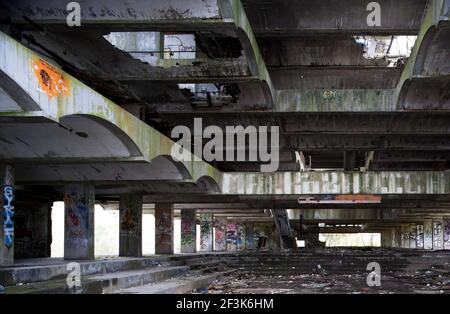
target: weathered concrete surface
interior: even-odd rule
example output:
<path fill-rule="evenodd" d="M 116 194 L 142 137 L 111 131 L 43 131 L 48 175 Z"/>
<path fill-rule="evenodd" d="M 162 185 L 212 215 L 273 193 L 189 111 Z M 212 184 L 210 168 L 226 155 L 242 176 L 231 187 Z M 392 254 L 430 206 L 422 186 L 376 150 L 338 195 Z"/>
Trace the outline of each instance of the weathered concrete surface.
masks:
<path fill-rule="evenodd" d="M 196 209 L 182 209 L 181 212 L 181 253 L 195 253 L 197 250 L 197 243 L 196 239 L 197 231 L 196 225 L 197 226 Z"/>
<path fill-rule="evenodd" d="M 174 217 L 174 211 L 173 204 L 163 203 L 156 203 L 155 206 L 155 254 L 174 254 L 174 235 L 173 231 Z"/>
<path fill-rule="evenodd" d="M 377 1 L 381 8 L 381 26 L 374 27 L 367 24 L 367 17 L 371 11 L 366 10 L 368 2 L 364 2 L 357 0 L 337 0 L 322 2 L 316 2 L 292 0 L 271 0 L 263 2 L 256 0 L 243 0 L 244 6 L 257 36 L 272 36 L 316 34 L 324 33 L 339 34 L 415 34 L 419 31 L 422 15 L 426 4 L 426 0 L 416 0 L 412 1 L 406 0 L 387 0 Z"/>
<path fill-rule="evenodd" d="M 329 88 L 331 89 L 311 90 L 290 89 L 282 90 L 277 90 L 274 111 L 279 112 L 349 112 L 371 112 L 387 112 L 396 110 L 396 89 L 339 89 Z"/>
<path fill-rule="evenodd" d="M 9 265 L 14 263 L 14 244 L 15 240 L 14 229 L 15 195 L 15 181 L 14 168 L 10 165 L 0 164 L 0 172 L 1 194 L 0 198 L 1 202 L 0 231 L 0 266 Z"/>
<path fill-rule="evenodd" d="M 213 235 L 213 215 L 209 213 L 200 213 L 199 217 L 200 229 L 200 251 L 205 252 L 209 252 L 213 251 L 213 246 L 214 242 Z"/>
<path fill-rule="evenodd" d="M 142 196 L 138 195 L 120 195 L 119 212 L 119 224 L 120 228 L 119 245 L 119 256 L 139 257 L 142 256 L 142 205 Z"/>
<path fill-rule="evenodd" d="M 64 202 L 65 211 L 64 218 L 64 258 L 68 260 L 93 260 L 94 258 L 94 216 L 95 194 L 94 186 L 90 184 L 80 184 L 76 185 L 69 185 L 65 187 Z"/>
<path fill-rule="evenodd" d="M 432 0 L 429 5 L 414 47 L 398 83 L 398 109 L 415 110 L 431 109 L 434 110 L 447 110 L 450 108 L 449 93 L 449 80 L 450 68 L 448 48 L 448 37 L 450 33 L 449 16 L 450 18 L 450 4 L 448 0 Z"/>
<path fill-rule="evenodd" d="M 224 173 L 222 191 L 226 194 L 264 194 L 268 195 L 281 194 L 445 194 L 450 192 L 450 171 L 436 172 L 365 172 L 319 171 L 312 172 L 259 173 Z"/>
<path fill-rule="evenodd" d="M 83 27 L 108 26 L 112 28 L 124 30 L 126 28 L 146 28 L 143 24 L 152 23 L 159 24 L 175 22 L 188 24 L 192 22 L 210 24 L 214 21 L 221 20 L 222 17 L 219 9 L 217 0 L 208 0 L 199 2 L 194 0 L 182 1 L 175 1 L 157 0 L 150 3 L 142 0 L 134 0 L 125 2 L 120 0 L 108 1 L 93 1 L 89 0 L 82 2 L 80 6 L 81 12 L 81 18 Z M 14 23 L 21 24 L 29 24 L 24 16 L 38 24 L 54 27 L 58 25 L 62 27 L 68 28 L 66 21 L 68 13 L 66 9 L 67 3 L 56 1 L 45 1 L 22 0 L 18 1 L 6 1 L 6 7 L 9 9 L 8 14 Z"/>
<path fill-rule="evenodd" d="M 39 106 L 41 111 L 14 113 L 1 112 L 1 116 L 16 117 L 43 117 L 56 122 L 60 122 L 64 125 L 64 119 L 68 117 L 76 118 L 81 115 L 89 119 L 94 120 L 113 128 L 116 135 L 123 141 L 131 142 L 138 151 L 138 155 L 143 156 L 146 162 L 150 162 L 155 158 L 162 155 L 170 156 L 173 142 L 168 138 L 135 117 L 55 66 L 3 33 L 0 33 L 0 54 L 2 62 L 0 62 L 0 70 L 7 75 L 14 78 L 17 84 L 22 88 L 24 93 L 30 96 Z M 196 181 L 204 176 L 210 176 L 216 179 L 220 179 L 220 172 L 204 162 L 191 158 L 191 162 L 184 162 L 184 166 L 189 173 L 189 179 Z M 61 78 L 60 86 L 51 84 L 45 85 L 34 72 L 41 73 L 53 73 L 52 81 Z M 16 58 L 12 61 L 8 60 L 12 50 L 16 53 Z M 47 156 L 44 160 L 49 160 Z"/>

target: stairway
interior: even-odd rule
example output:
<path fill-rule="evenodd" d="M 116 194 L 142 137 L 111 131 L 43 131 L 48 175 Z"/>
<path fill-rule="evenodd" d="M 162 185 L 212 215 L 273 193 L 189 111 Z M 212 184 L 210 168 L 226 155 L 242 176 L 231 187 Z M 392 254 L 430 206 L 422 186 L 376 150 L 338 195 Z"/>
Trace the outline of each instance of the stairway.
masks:
<path fill-rule="evenodd" d="M 0 281 L 6 288 L 4 293 L 9 294 L 22 293 L 54 293 L 58 294 L 83 293 L 93 294 L 104 293 L 140 293 L 142 287 L 146 288 L 147 293 L 187 293 L 206 286 L 213 280 L 225 273 L 225 264 L 212 254 L 188 255 L 160 256 L 145 258 L 116 258 L 92 261 L 80 261 L 81 277 L 82 288 L 69 287 L 66 281 L 68 273 L 67 268 L 67 262 L 60 260 L 42 265 L 19 265 L 8 268 L 0 268 Z M 126 291 L 132 287 L 134 290 Z"/>

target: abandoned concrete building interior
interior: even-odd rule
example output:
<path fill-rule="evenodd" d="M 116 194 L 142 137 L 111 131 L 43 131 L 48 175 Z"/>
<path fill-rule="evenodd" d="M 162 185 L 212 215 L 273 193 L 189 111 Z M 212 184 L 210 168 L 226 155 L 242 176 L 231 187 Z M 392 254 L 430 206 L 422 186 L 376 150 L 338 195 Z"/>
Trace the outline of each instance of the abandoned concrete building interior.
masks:
<path fill-rule="evenodd" d="M 2 204 L 0 220 L 0 294 L 229 294 L 450 294 L 450 0 L 76 0 L 1 0 L 0 5 L 0 185 Z"/>

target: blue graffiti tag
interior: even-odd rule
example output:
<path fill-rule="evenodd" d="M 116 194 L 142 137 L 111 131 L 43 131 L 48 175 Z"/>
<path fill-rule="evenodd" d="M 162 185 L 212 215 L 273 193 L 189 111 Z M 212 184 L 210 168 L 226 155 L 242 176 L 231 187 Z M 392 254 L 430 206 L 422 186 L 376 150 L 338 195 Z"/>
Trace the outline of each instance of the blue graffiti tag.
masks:
<path fill-rule="evenodd" d="M 13 245 L 14 239 L 14 208 L 13 204 L 14 198 L 14 190 L 12 186 L 7 185 L 4 186 L 3 205 L 3 221 L 4 237 L 4 241 L 5 245 L 9 248 Z"/>

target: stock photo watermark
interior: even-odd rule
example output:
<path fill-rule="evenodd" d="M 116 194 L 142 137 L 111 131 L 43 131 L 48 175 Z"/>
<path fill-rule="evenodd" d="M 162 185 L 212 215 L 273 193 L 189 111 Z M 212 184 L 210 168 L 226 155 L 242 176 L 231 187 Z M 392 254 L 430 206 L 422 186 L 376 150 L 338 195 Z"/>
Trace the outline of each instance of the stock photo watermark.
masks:
<path fill-rule="evenodd" d="M 273 172 L 279 169 L 279 150 L 280 132 L 278 126 L 271 126 L 270 129 L 266 126 L 248 126 L 244 128 L 242 125 L 236 126 L 225 126 L 225 134 L 221 127 L 214 125 L 210 125 L 204 128 L 202 118 L 194 118 L 194 134 L 189 127 L 182 125 L 174 127 L 171 133 L 171 138 L 178 141 L 172 146 L 171 153 L 172 158 L 177 161 L 187 162 L 204 160 L 210 162 L 216 161 L 239 162 L 247 161 L 254 162 L 259 161 L 263 163 L 260 167 L 261 172 Z M 203 145 L 203 139 L 208 139 L 210 140 Z M 194 147 L 191 155 L 192 142 Z"/>
<path fill-rule="evenodd" d="M 72 263 L 67 264 L 66 270 L 70 273 L 67 275 L 66 282 L 69 289 L 76 289 L 81 288 L 81 268 L 79 263 L 75 262 L 70 262 Z"/>
<path fill-rule="evenodd" d="M 375 262 L 371 262 L 367 265 L 366 270 L 370 272 L 366 278 L 366 282 L 369 287 L 380 287 L 381 285 L 381 267 L 379 263 Z"/>

